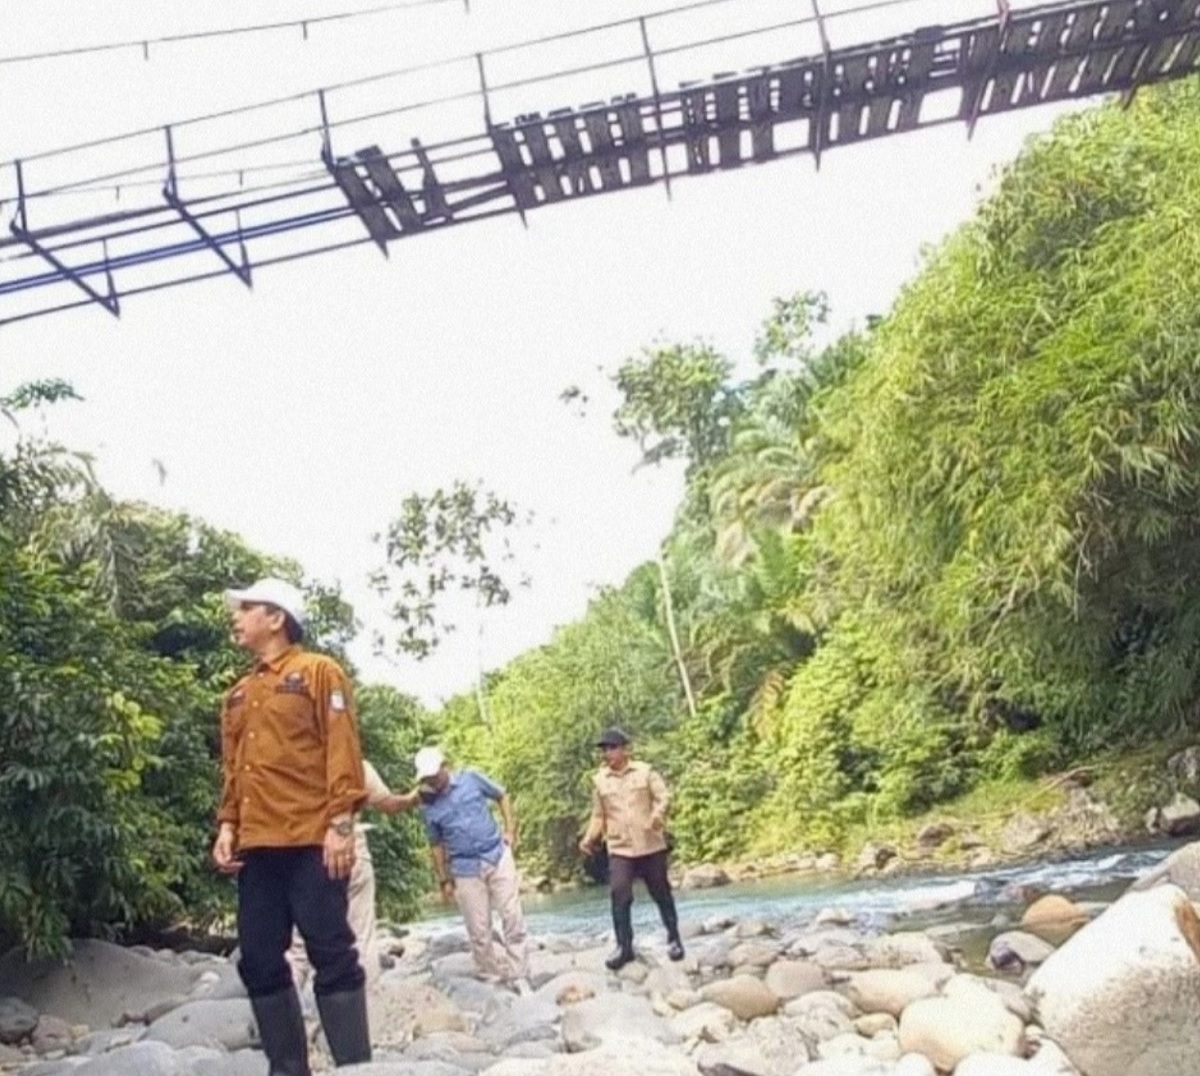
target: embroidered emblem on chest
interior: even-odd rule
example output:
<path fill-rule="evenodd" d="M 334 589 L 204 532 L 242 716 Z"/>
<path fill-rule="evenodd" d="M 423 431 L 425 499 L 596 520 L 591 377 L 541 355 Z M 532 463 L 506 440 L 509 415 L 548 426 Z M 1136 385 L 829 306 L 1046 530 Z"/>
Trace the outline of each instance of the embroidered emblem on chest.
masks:
<path fill-rule="evenodd" d="M 274 689 L 276 693 L 303 695 L 308 695 L 308 690 L 302 674 L 297 672 L 293 672 L 285 675 L 283 679 Z"/>

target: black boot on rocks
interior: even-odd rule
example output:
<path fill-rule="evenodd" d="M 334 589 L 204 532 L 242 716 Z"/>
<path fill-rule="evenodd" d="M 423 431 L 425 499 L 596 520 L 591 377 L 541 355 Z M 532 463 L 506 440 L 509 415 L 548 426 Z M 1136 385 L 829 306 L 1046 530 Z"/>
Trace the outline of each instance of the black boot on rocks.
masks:
<path fill-rule="evenodd" d="M 605 966 L 612 971 L 616 971 L 636 959 L 633 949 L 632 910 L 630 904 L 618 904 L 614 902 L 612 906 L 612 916 L 617 947 L 605 961 Z"/>
<path fill-rule="evenodd" d="M 365 993 L 363 989 L 354 990 L 315 996 L 326 1041 L 336 1066 L 348 1065 L 372 1061 Z"/>
<path fill-rule="evenodd" d="M 269 1076 L 310 1076 L 306 1032 L 299 998 L 294 985 L 273 994 L 250 998 L 259 1031 L 260 1039 L 269 1064 Z"/>
<path fill-rule="evenodd" d="M 667 932 L 668 947 L 667 952 L 670 961 L 681 961 L 685 955 L 679 931 L 677 916 L 673 902 L 660 905 L 660 914 Z"/>

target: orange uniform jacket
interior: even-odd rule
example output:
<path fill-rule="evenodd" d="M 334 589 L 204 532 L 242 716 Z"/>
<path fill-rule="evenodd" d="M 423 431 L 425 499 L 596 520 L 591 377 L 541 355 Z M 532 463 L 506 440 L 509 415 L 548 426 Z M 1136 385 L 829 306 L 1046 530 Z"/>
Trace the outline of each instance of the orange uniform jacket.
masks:
<path fill-rule="evenodd" d="M 366 800 L 363 762 L 350 688 L 344 672 L 333 659 L 292 646 L 269 662 L 261 663 L 234 685 L 226 697 L 221 717 L 223 789 L 217 822 L 233 824 L 239 849 L 322 845 L 330 819 L 357 810 Z"/>

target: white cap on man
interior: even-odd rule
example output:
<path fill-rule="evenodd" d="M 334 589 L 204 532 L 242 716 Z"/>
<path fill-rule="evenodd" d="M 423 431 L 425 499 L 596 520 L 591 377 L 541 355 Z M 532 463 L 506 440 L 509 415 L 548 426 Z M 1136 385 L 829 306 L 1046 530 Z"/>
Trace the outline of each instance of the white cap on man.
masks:
<path fill-rule="evenodd" d="M 445 762 L 444 756 L 441 750 L 435 746 L 421 748 L 416 754 L 414 760 L 415 773 L 418 780 L 428 779 L 436 775 L 441 769 Z"/>
<path fill-rule="evenodd" d="M 306 617 L 304 596 L 301 590 L 292 584 L 277 578 L 269 577 L 257 581 L 245 589 L 230 589 L 225 592 L 225 600 L 232 610 L 244 603 L 257 604 L 267 604 L 277 607 L 291 617 L 300 628 L 304 627 Z"/>

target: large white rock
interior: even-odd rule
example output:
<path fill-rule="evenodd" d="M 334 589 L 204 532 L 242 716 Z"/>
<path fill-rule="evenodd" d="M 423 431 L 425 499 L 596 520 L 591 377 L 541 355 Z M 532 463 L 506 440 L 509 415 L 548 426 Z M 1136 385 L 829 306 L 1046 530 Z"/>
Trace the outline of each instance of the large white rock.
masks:
<path fill-rule="evenodd" d="M 701 992 L 704 999 L 726 1007 L 742 1020 L 750 1020 L 775 1013 L 781 1001 L 763 981 L 749 975 L 738 975 L 725 980 L 718 980 L 704 987 Z"/>
<path fill-rule="evenodd" d="M 1073 1063 L 1090 1076 L 1161 1076 L 1197 1072 L 1200 1061 L 1200 922 L 1185 892 L 1173 885 L 1161 885 L 1145 892 L 1129 892 L 1099 917 L 1083 928 L 1040 967 L 1025 989 L 1047 1034 L 1061 1046 Z"/>
<path fill-rule="evenodd" d="M 824 970 L 818 965 L 809 961 L 795 960 L 778 960 L 768 968 L 765 977 L 765 983 L 772 992 L 784 1002 L 813 991 L 824 989 L 827 984 Z"/>
<path fill-rule="evenodd" d="M 905 1009 L 900 1020 L 900 1045 L 903 1051 L 921 1053 L 927 1056 L 940 1071 L 952 1071 L 963 1058 L 975 1052 L 993 1052 L 1018 1055 L 1024 1043 L 1024 1023 L 1008 1010 L 998 995 L 982 986 L 971 988 L 960 988 L 946 996 L 916 1001 Z"/>
<path fill-rule="evenodd" d="M 863 950 L 871 967 L 880 968 L 899 968 L 913 964 L 946 961 L 946 951 L 921 931 L 901 931 L 867 939 L 863 944 Z"/>
<path fill-rule="evenodd" d="M 897 969 L 873 969 L 851 975 L 845 989 L 847 995 L 863 1013 L 886 1013 L 898 1018 L 908 1005 L 917 1000 L 933 996 L 937 993 L 936 987 L 927 977 L 915 972 Z"/>
<path fill-rule="evenodd" d="M 1129 888 L 1133 891 L 1141 891 L 1163 883 L 1173 884 L 1184 890 L 1193 901 L 1200 900 L 1200 842 L 1192 842 L 1175 850 L 1167 859 L 1135 881 Z"/>
<path fill-rule="evenodd" d="M 730 1010 L 713 1002 L 702 1002 L 670 1018 L 669 1025 L 671 1030 L 683 1040 L 698 1040 L 710 1042 L 719 1042 L 729 1037 L 738 1026 L 738 1020 Z"/>

